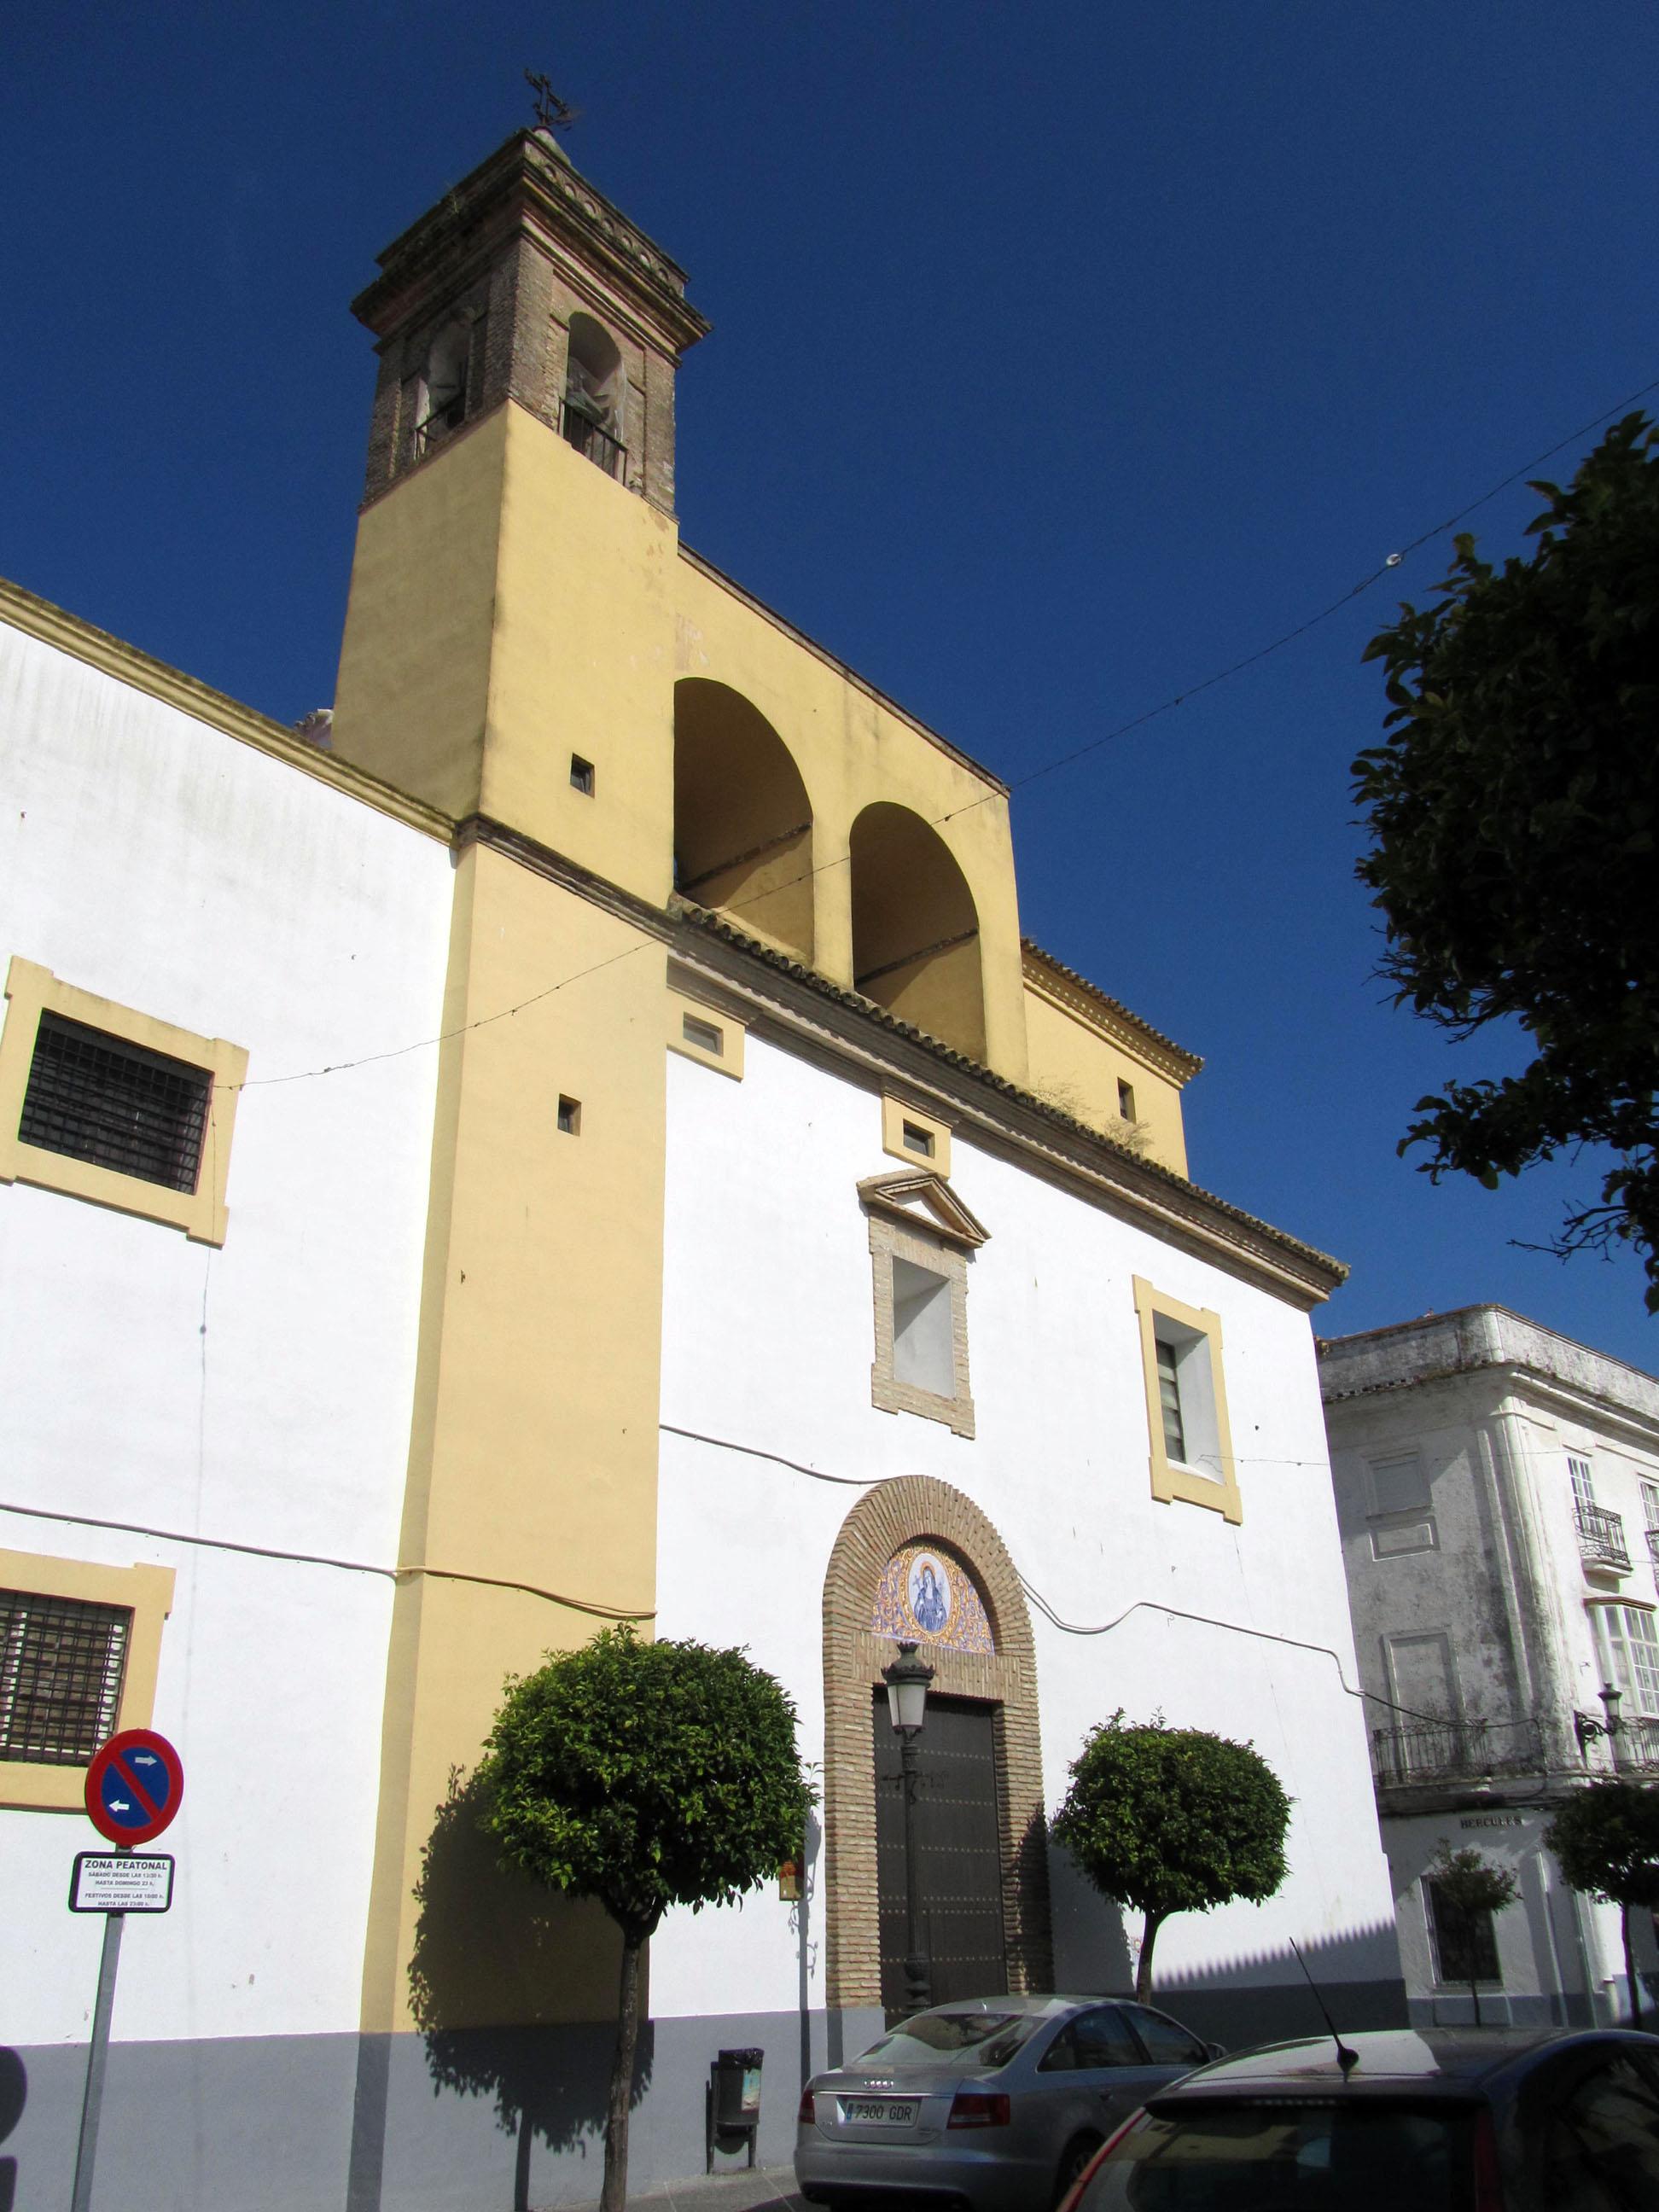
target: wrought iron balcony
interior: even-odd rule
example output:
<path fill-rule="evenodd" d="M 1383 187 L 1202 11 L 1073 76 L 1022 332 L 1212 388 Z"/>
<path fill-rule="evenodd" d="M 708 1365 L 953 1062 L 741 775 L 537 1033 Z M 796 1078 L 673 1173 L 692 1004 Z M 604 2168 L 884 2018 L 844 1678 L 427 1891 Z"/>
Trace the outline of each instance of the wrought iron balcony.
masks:
<path fill-rule="evenodd" d="M 1377 1787 L 1389 1789 L 1439 1780 L 1467 1779 L 1543 1771 L 1547 1762 L 1540 1732 L 1534 1722 L 1449 1721 L 1394 1729 L 1372 1729 L 1373 1768 Z"/>
<path fill-rule="evenodd" d="M 1626 1572 L 1631 1565 L 1621 1515 L 1576 1499 L 1574 1507 L 1581 1556 L 1587 1564 L 1611 1567 Z"/>
<path fill-rule="evenodd" d="M 1659 1567 L 1659 1525 L 1650 1524 L 1646 1528 L 1646 1537 L 1650 1553 L 1656 1565 Z"/>
<path fill-rule="evenodd" d="M 614 478 L 622 478 L 626 463 L 626 447 L 599 423 L 589 411 L 568 398 L 563 402 L 561 428 L 565 440 Z"/>
<path fill-rule="evenodd" d="M 452 432 L 459 428 L 465 417 L 465 392 L 457 392 L 447 399 L 433 404 L 429 411 L 415 427 L 413 435 L 415 459 L 422 460 Z"/>
<path fill-rule="evenodd" d="M 1620 1770 L 1631 1769 L 1646 1771 L 1659 1770 L 1659 1721 L 1639 1717 L 1621 1719 L 1619 1733 L 1612 1741 L 1615 1763 Z"/>

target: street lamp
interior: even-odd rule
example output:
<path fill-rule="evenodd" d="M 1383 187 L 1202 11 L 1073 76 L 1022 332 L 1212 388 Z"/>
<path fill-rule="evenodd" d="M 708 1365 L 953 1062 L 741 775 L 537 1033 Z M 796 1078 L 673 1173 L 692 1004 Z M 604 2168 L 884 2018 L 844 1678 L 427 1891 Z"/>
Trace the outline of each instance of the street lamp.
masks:
<path fill-rule="evenodd" d="M 915 1831 L 919 1765 L 917 1740 L 925 1723 L 927 1697 L 935 1670 L 918 1657 L 915 1642 L 899 1642 L 897 1659 L 884 1669 L 890 1724 L 900 1736 L 903 1806 L 903 1841 L 906 1874 L 907 1951 L 904 1962 L 907 2008 L 912 2012 L 927 2008 L 931 2002 L 930 1965 L 922 1945 L 919 1868 Z"/>
<path fill-rule="evenodd" d="M 1609 1684 L 1603 1686 L 1597 1695 L 1605 1711 L 1605 1721 L 1600 1722 L 1583 1711 L 1574 1711 L 1574 1728 L 1583 1757 L 1589 1742 L 1601 1737 L 1614 1741 L 1620 1732 L 1621 1691 Z"/>

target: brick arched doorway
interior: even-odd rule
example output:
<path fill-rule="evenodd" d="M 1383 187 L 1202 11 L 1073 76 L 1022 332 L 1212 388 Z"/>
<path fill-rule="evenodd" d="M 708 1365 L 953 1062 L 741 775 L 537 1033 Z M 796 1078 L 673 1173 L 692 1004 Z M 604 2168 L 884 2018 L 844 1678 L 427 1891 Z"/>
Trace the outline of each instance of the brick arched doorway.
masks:
<path fill-rule="evenodd" d="M 994 1742 L 1004 1947 L 1008 1987 L 1019 1990 L 1050 1988 L 1053 1975 L 1036 1661 L 1029 1613 L 1012 1560 L 994 1524 L 971 1500 L 947 1483 L 912 1475 L 875 1486 L 848 1513 L 832 1552 L 824 1589 L 825 1773 L 824 1831 L 828 2003 L 833 2008 L 875 2007 L 881 2002 L 876 1786 L 872 1747 L 872 1698 L 896 1650 L 890 1571 L 919 1547 L 932 1547 L 962 1570 L 961 1586 L 983 1607 L 969 1647 L 922 1635 L 925 1655 L 935 1669 L 934 1696 L 975 1703 L 990 1713 Z"/>

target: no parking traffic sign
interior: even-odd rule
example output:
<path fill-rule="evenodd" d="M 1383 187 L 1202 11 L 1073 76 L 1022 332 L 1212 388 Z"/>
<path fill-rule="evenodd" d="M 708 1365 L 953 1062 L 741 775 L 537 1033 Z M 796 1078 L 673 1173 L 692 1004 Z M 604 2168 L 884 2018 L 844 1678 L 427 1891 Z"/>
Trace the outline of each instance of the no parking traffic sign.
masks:
<path fill-rule="evenodd" d="M 167 1828 L 178 1813 L 183 1790 L 182 1764 L 167 1739 L 149 1729 L 128 1729 L 110 1737 L 95 1753 L 86 1774 L 85 1801 L 88 1814 L 100 1834 L 116 1845 L 133 1849 L 152 1840 Z"/>

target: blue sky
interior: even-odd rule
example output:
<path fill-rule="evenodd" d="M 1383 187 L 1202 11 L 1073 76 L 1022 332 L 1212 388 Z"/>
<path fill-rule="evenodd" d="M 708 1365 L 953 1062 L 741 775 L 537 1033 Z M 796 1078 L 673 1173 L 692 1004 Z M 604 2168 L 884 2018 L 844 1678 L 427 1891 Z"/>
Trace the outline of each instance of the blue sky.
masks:
<path fill-rule="evenodd" d="M 1649 6 L 1302 0 L 1091 7 L 617 0 L 605 10 L 374 4 L 125 10 L 67 1 L 9 27 L 0 126 L 8 356 L 0 571 L 283 720 L 331 698 L 373 372 L 369 341 L 347 313 L 380 248 L 528 115 L 520 70 L 542 67 L 583 112 L 569 149 L 580 166 L 681 261 L 714 329 L 681 373 L 680 519 L 686 540 L 1011 781 L 1278 637 L 1535 454 L 1659 376 L 1659 291 L 1654 287 L 1659 13 Z M 1349 1261 L 1353 1279 L 1316 1322 L 1332 1334 L 1490 1297 L 1651 1370 L 1659 1351 L 1634 1261 L 1560 1263 L 1514 1246 L 1548 1236 L 1565 1195 L 1595 1193 L 1588 1161 L 1500 1190 L 1430 1186 L 1394 1150 L 1416 1097 L 1481 1061 L 1388 1006 L 1356 857 L 1348 764 L 1380 727 L 1381 679 L 1358 656 L 1398 596 L 1423 596 L 1444 567 L 1439 542 L 1273 659 L 1017 794 L 1015 821 L 1025 929 L 1207 1060 L 1187 1097 L 1195 1179 Z M 1538 502 L 1519 488 L 1472 518 L 1488 549 L 1510 549 Z"/>

